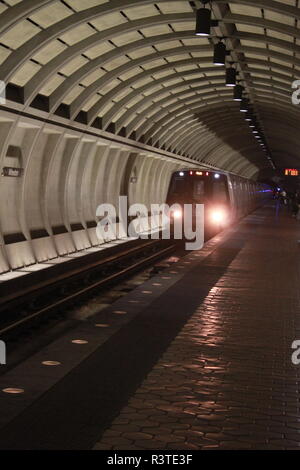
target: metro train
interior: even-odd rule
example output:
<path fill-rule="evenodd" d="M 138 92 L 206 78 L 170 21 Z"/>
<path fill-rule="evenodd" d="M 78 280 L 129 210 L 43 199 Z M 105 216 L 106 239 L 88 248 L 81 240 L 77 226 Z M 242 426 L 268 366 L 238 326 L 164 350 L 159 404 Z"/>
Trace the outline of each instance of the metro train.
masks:
<path fill-rule="evenodd" d="M 272 199 L 273 191 L 271 187 L 265 184 L 253 181 L 227 172 L 216 171 L 196 168 L 198 169 L 183 169 L 172 174 L 166 201 L 169 206 L 176 204 L 175 209 L 170 213 L 171 223 L 175 224 L 175 219 L 183 220 L 184 216 L 184 204 L 190 204 L 194 207 L 198 204 L 204 204 L 204 223 L 206 238 L 213 235 L 227 226 L 245 216 L 261 205 L 268 199 Z"/>

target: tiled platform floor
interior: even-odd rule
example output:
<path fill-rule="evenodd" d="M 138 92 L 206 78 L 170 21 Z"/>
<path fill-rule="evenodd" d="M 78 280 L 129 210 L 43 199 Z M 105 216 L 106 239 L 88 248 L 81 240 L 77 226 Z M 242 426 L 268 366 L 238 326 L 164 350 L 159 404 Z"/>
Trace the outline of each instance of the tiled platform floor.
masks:
<path fill-rule="evenodd" d="M 218 248 L 201 263 L 201 270 L 195 268 L 176 284 L 176 292 L 173 287 L 169 292 L 174 294 L 180 307 L 183 297 L 187 305 L 207 285 L 212 285 L 204 301 L 200 301 L 194 313 L 117 417 L 95 445 L 96 449 L 300 449 L 300 366 L 293 365 L 291 361 L 293 339 L 300 339 L 299 278 L 300 223 L 281 212 L 276 218 L 274 208 L 269 207 L 258 210 L 242 222 L 227 244 Z M 176 308 L 176 301 L 169 304 Z"/>

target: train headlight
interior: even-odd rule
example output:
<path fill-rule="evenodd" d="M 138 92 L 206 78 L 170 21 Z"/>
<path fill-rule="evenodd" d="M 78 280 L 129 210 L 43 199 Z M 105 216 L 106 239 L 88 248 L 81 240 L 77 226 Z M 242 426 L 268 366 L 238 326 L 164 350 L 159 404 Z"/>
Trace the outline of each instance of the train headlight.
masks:
<path fill-rule="evenodd" d="M 181 209 L 177 209 L 172 212 L 172 216 L 174 219 L 178 219 L 177 220 L 182 218 L 182 211 Z"/>
<path fill-rule="evenodd" d="M 225 224 L 227 221 L 227 212 L 223 209 L 215 209 L 211 211 L 210 217 L 212 222 L 216 224 Z"/>

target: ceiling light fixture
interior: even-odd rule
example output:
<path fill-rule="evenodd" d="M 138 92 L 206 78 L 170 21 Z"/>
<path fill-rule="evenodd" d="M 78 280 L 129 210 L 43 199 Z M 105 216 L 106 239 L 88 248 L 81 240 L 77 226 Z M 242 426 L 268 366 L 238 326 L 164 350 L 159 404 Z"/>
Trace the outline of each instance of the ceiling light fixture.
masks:
<path fill-rule="evenodd" d="M 240 110 L 241 112 L 245 112 L 245 114 L 248 110 L 249 104 L 247 99 L 245 98 L 244 97 L 241 101 L 240 106 Z"/>
<path fill-rule="evenodd" d="M 230 87 L 234 87 L 236 84 L 236 75 L 237 73 L 235 69 L 231 66 L 227 68 L 226 69 L 226 86 Z"/>
<path fill-rule="evenodd" d="M 244 89 L 240 84 L 237 84 L 234 88 L 233 100 L 236 101 L 242 101 Z"/>
<path fill-rule="evenodd" d="M 196 30 L 195 34 L 198 36 L 209 36 L 210 34 L 211 20 L 211 9 L 201 8 L 197 10 L 196 15 Z"/>
<path fill-rule="evenodd" d="M 209 0 L 202 0 L 202 2 L 204 6 L 204 8 L 201 8 L 196 11 L 196 27 L 195 34 L 198 36 L 209 36 L 210 34 L 210 28 L 213 26 L 217 26 L 219 21 L 215 20 L 211 20 L 211 11 L 210 9 L 206 9 L 204 4 L 207 4 Z"/>
<path fill-rule="evenodd" d="M 225 65 L 225 62 L 227 53 L 225 44 L 220 41 L 214 45 L 214 52 L 213 61 L 214 65 L 216 65 L 220 66 Z"/>

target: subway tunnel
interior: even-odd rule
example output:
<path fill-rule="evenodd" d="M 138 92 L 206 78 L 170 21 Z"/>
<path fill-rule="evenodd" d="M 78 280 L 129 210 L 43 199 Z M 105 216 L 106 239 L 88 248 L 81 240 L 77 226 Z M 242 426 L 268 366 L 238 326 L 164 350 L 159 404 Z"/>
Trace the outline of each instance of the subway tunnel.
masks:
<path fill-rule="evenodd" d="M 130 451 L 185 451 L 218 450 L 298 449 L 300 445 L 298 358 L 290 359 L 299 342 L 298 207 L 300 203 L 299 171 L 300 0 L 171 0 L 0 0 L 0 292 L 0 415 L 0 449 Z M 173 240 L 158 240 L 163 225 L 159 214 L 151 212 L 152 206 L 168 203 L 175 179 L 187 178 L 186 193 L 194 185 L 207 193 L 200 202 L 209 205 L 217 184 L 225 182 L 226 202 L 232 206 L 232 221 L 207 236 L 201 249 L 189 252 Z M 130 212 L 124 224 L 119 199 L 126 199 L 125 208 L 144 206 L 146 213 Z M 100 224 L 107 204 L 116 208 L 109 230 Z M 136 237 L 128 234 L 127 222 L 133 224 Z M 157 238 L 149 236 L 154 227 Z"/>

